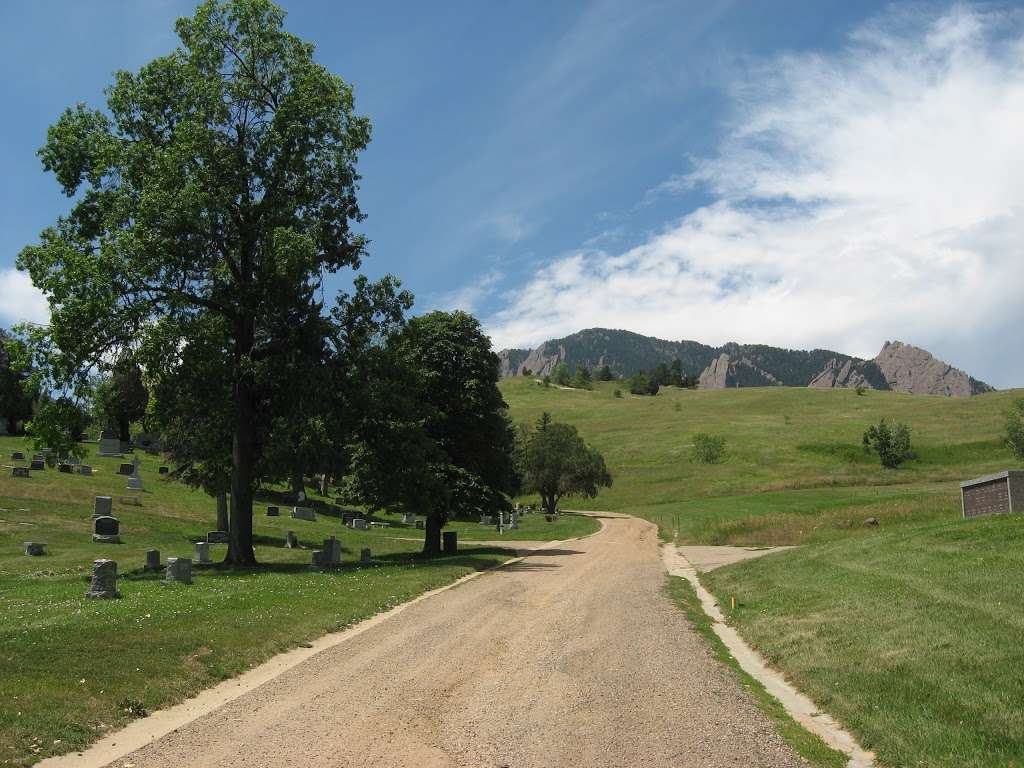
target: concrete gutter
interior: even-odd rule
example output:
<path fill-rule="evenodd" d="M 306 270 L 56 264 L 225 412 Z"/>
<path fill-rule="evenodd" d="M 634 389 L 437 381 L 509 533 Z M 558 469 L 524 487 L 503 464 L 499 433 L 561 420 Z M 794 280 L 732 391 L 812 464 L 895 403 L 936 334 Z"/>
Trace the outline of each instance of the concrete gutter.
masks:
<path fill-rule="evenodd" d="M 712 621 L 712 628 L 744 671 L 763 685 L 766 691 L 778 700 L 788 714 L 805 729 L 816 735 L 828 746 L 848 756 L 847 768 L 875 768 L 875 755 L 863 749 L 852 735 L 830 716 L 820 711 L 813 701 L 800 692 L 784 679 L 781 673 L 769 667 L 762 657 L 743 640 L 736 630 L 727 625 L 716 600 L 700 581 L 695 568 L 673 544 L 664 544 L 662 548 L 663 561 L 669 574 L 684 578 L 693 586 L 705 613 Z"/>

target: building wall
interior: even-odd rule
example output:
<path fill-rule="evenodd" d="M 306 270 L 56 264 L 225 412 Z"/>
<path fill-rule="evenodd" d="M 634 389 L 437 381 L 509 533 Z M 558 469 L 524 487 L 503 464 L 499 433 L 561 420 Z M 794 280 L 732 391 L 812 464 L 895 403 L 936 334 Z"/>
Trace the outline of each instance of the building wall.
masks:
<path fill-rule="evenodd" d="M 1018 473 L 1011 473 L 1010 478 L 1010 491 L 1012 507 L 1011 511 L 1018 513 L 1024 513 L 1024 474 Z"/>
<path fill-rule="evenodd" d="M 962 488 L 964 516 L 968 518 L 997 513 L 1006 513 L 1010 511 L 1009 487 L 1007 477 L 986 482 Z"/>

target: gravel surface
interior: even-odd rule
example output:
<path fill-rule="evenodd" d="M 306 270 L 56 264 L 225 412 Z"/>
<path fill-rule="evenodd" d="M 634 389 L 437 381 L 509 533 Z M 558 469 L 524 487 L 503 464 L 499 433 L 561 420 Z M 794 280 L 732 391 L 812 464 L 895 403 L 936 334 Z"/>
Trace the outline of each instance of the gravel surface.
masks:
<path fill-rule="evenodd" d="M 654 526 L 632 518 L 607 516 L 603 533 L 534 553 L 522 561 L 425 600 L 349 641 L 317 654 L 285 674 L 112 764 L 140 768 L 175 766 L 352 766 L 455 766 L 529 768 L 612 766 L 776 767 L 805 765 L 784 743 L 731 672 L 712 660 L 704 642 L 662 592 L 665 577 Z"/>

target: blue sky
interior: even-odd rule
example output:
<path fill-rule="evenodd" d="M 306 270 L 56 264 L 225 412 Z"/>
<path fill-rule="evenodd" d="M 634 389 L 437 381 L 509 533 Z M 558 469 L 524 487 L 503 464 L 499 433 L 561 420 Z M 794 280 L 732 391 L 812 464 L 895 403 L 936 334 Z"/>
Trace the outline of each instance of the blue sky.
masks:
<path fill-rule="evenodd" d="M 1024 385 L 1024 360 L 1006 360 L 1006 337 L 1024 324 L 1021 196 L 1024 65 L 1021 16 L 1012 4 L 793 2 L 346 3 L 285 1 L 289 30 L 317 44 L 317 59 L 355 85 L 357 108 L 374 122 L 374 140 L 361 161 L 364 229 L 372 241 L 368 274 L 396 273 L 417 296 L 417 309 L 462 307 L 479 315 L 498 346 L 527 345 L 597 324 L 667 337 L 825 347 L 871 357 L 887 338 L 915 343 L 997 386 Z M 80 100 L 99 106 L 114 69 L 137 67 L 174 46 L 173 19 L 192 11 L 192 2 L 40 2 L 0 6 L 0 54 L 6 75 L 0 88 L 6 118 L 0 125 L 0 324 L 46 317 L 38 297 L 11 271 L 17 251 L 68 206 L 33 154 L 61 109 Z"/>

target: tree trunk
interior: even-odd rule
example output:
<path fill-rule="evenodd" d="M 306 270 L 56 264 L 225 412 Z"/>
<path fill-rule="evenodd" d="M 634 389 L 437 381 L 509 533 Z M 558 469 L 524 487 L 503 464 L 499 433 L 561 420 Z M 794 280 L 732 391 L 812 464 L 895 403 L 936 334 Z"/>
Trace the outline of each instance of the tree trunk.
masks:
<path fill-rule="evenodd" d="M 555 494 L 546 494 L 542 493 L 541 495 L 542 501 L 546 514 L 553 515 L 556 513 L 558 498 Z"/>
<path fill-rule="evenodd" d="M 328 475 L 324 474 L 320 476 L 319 491 L 320 495 L 325 497 L 328 496 L 329 487 L 330 483 L 330 479 Z"/>
<path fill-rule="evenodd" d="M 235 410 L 229 534 L 229 547 L 225 562 L 238 566 L 250 567 L 257 564 L 253 548 L 253 492 L 256 452 L 256 424 L 257 420 L 256 397 L 252 375 L 248 365 L 254 342 L 254 323 L 252 318 L 242 316 L 235 324 L 236 357 Z"/>
<path fill-rule="evenodd" d="M 130 440 L 130 423 L 128 419 L 123 417 L 118 417 L 117 422 L 118 422 L 119 440 L 123 443 L 128 443 Z"/>
<path fill-rule="evenodd" d="M 304 499 L 305 490 L 304 479 L 302 473 L 295 473 L 291 479 L 291 489 L 296 503 L 300 503 Z"/>
<path fill-rule="evenodd" d="M 441 516 L 440 512 L 434 511 L 430 511 L 427 515 L 425 527 L 425 536 L 424 541 L 423 554 L 429 557 L 438 556 L 441 552 Z"/>
<path fill-rule="evenodd" d="M 229 525 L 229 518 L 227 494 L 223 493 L 217 495 L 217 531 L 227 532 L 230 530 Z"/>

